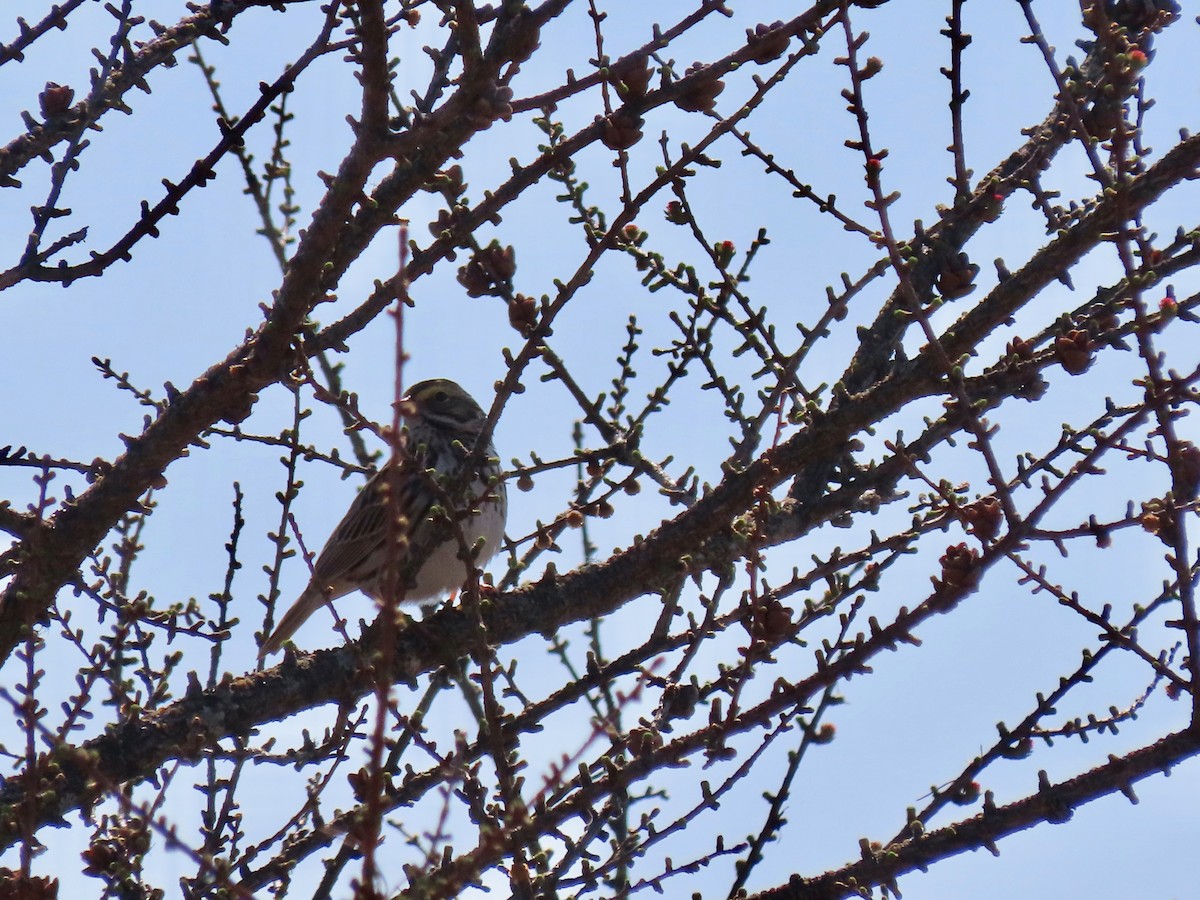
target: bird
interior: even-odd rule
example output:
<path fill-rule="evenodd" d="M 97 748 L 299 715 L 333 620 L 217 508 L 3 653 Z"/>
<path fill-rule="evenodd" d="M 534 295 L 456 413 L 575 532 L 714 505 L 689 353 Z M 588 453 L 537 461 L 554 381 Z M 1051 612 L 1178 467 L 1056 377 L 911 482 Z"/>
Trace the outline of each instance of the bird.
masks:
<path fill-rule="evenodd" d="M 481 567 L 497 553 L 503 538 L 508 502 L 494 446 L 489 439 L 480 464 L 470 455 L 487 423 L 487 416 L 469 393 L 450 379 L 433 379 L 418 383 L 400 400 L 409 451 L 380 468 L 361 489 L 317 557 L 309 583 L 261 645 L 259 659 L 277 652 L 307 619 L 326 603 L 358 589 L 376 601 L 383 600 L 385 591 L 400 588 L 399 576 L 406 572 L 412 574 L 401 602 L 420 602 L 460 588 L 469 577 L 469 566 L 461 558 L 458 528 L 435 522 L 429 511 L 439 501 L 437 485 L 454 490 L 466 466 L 478 467 L 464 489 L 451 498 L 458 504 L 457 523 L 469 549 L 484 540 L 473 564 Z M 401 515 L 389 529 L 389 506 Z M 409 558 L 412 552 L 425 555 L 419 564 Z M 389 553 L 389 531 L 394 542 Z"/>

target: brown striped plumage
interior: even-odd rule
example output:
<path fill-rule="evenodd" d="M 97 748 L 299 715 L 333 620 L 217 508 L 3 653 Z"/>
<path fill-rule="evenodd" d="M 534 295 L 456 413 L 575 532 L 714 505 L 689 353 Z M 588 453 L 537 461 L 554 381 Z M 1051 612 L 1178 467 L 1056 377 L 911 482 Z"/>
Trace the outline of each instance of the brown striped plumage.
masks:
<path fill-rule="evenodd" d="M 465 455 L 474 447 L 487 418 L 473 398 L 454 382 L 438 378 L 415 385 L 405 397 L 405 423 L 408 429 L 408 445 L 417 456 L 396 465 L 386 464 L 363 486 L 315 561 L 313 577 L 261 647 L 260 658 L 277 651 L 323 603 L 358 589 L 378 601 L 382 595 L 388 563 L 403 571 L 409 564 L 408 546 L 427 553 L 403 595 L 404 603 L 425 600 L 460 587 L 469 575 L 467 564 L 459 558 L 460 542 L 452 533 L 430 549 L 428 545 L 431 526 L 428 513 L 435 500 L 426 470 L 434 470 L 446 486 L 461 472 Z M 496 553 L 502 540 L 506 511 L 506 494 L 503 482 L 488 485 L 500 472 L 494 460 L 469 485 L 460 509 L 468 512 L 459 522 L 468 547 L 481 538 L 485 541 L 476 563 L 482 566 Z M 387 553 L 389 506 L 402 514 L 408 542 Z M 492 461 L 496 453 L 489 441 L 485 456 Z M 396 492 L 395 507 L 388 503 L 388 492 Z"/>

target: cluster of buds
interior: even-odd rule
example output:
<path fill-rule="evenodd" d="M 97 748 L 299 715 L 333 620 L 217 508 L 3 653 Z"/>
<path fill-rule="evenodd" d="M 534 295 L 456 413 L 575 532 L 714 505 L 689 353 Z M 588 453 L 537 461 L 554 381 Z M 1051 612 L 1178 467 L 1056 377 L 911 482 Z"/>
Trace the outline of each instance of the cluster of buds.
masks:
<path fill-rule="evenodd" d="M 1055 339 L 1054 348 L 1055 355 L 1062 366 L 1069 374 L 1078 375 L 1086 372 L 1093 362 L 1093 353 L 1094 345 L 1088 333 L 1081 329 L 1072 329 L 1064 335 L 1060 335 Z"/>
<path fill-rule="evenodd" d="M 1128 44 L 1125 50 L 1106 62 L 1106 70 L 1114 99 L 1121 100 L 1131 95 L 1143 69 L 1150 63 L 1150 54 L 1135 44 Z"/>
<path fill-rule="evenodd" d="M 1132 133 L 1133 125 L 1125 125 L 1128 116 L 1127 99 L 1132 95 L 1143 70 L 1151 60 L 1149 34 L 1145 38 L 1143 47 L 1129 42 L 1124 35 L 1112 33 L 1105 15 L 1085 16 L 1085 23 L 1100 35 L 1103 28 L 1109 32 L 1101 37 L 1106 53 L 1104 59 L 1104 87 L 1095 92 L 1095 98 L 1090 107 L 1083 112 L 1083 122 L 1089 137 L 1100 140 L 1110 140 L 1122 127 Z M 1097 4 L 1090 8 L 1093 13 L 1099 8 Z M 1078 94 L 1080 85 L 1073 88 Z"/>
<path fill-rule="evenodd" d="M 536 528 L 536 534 L 534 540 L 534 546 L 538 551 L 556 550 L 560 549 L 554 539 L 554 536 L 550 528 L 539 521 Z"/>
<path fill-rule="evenodd" d="M 564 520 L 569 527 L 575 528 L 582 527 L 586 518 L 590 516 L 605 519 L 611 518 L 615 511 L 611 503 L 606 500 L 598 500 L 579 506 L 574 507 L 565 513 Z"/>
<path fill-rule="evenodd" d="M 775 597 L 761 598 L 753 607 L 748 618 L 742 623 L 753 640 L 763 642 L 769 645 L 774 645 L 792 636 L 795 631 L 793 620 L 793 609 L 786 607 Z"/>
<path fill-rule="evenodd" d="M 888 154 L 888 150 L 884 149 L 872 156 L 867 158 L 864 164 L 866 178 L 868 185 L 874 187 L 878 186 L 883 166 L 883 161 Z"/>
<path fill-rule="evenodd" d="M 937 288 L 945 299 L 958 299 L 972 292 L 975 288 L 974 280 L 980 269 L 978 265 L 970 262 L 966 253 L 962 252 L 944 258 L 937 279 Z"/>
<path fill-rule="evenodd" d="M 674 100 L 676 106 L 685 111 L 692 112 L 706 112 L 714 109 L 716 97 L 724 91 L 724 82 L 714 76 L 698 80 Z M 688 68 L 685 77 L 689 77 L 704 70 L 704 65 L 697 63 Z"/>
<path fill-rule="evenodd" d="M 353 772 L 349 773 L 346 777 L 347 782 L 351 789 L 355 800 L 359 803 L 366 803 L 372 788 L 372 780 L 369 772 L 365 768 L 361 768 Z"/>
<path fill-rule="evenodd" d="M 1173 285 L 1168 285 L 1163 297 L 1159 302 L 1159 309 L 1161 314 L 1167 318 L 1174 317 L 1178 311 L 1178 303 Z"/>
<path fill-rule="evenodd" d="M 753 30 L 746 29 L 747 44 L 751 52 L 750 59 L 754 62 L 761 65 L 778 58 L 786 51 L 789 45 L 791 36 L 784 30 L 782 20 L 769 24 L 757 24 Z"/>
<path fill-rule="evenodd" d="M 150 847 L 150 836 L 144 822 L 136 818 L 112 827 L 107 836 L 94 838 L 89 847 L 80 853 L 85 863 L 84 873 L 117 884 L 123 883 L 133 875 L 134 868 Z"/>
<path fill-rule="evenodd" d="M 1025 339 L 1017 337 L 1010 340 L 1006 346 L 1005 358 L 1012 363 L 1026 362 L 1032 359 L 1034 355 L 1034 349 L 1032 343 Z"/>
<path fill-rule="evenodd" d="M 576 167 L 574 160 L 569 157 L 560 157 L 552 162 L 548 172 L 548 177 L 555 180 L 566 181 L 571 178 L 574 174 Z"/>
<path fill-rule="evenodd" d="M 527 492 L 532 491 L 535 485 L 533 477 L 526 471 L 522 471 L 518 469 L 518 474 L 515 482 L 518 489 L 523 492 Z"/>
<path fill-rule="evenodd" d="M 74 96 L 74 91 L 69 87 L 48 81 L 39 96 L 39 104 L 43 117 L 48 120 L 63 114 L 70 109 Z"/>
<path fill-rule="evenodd" d="M 1173 507 L 1157 498 L 1142 504 L 1142 513 L 1138 520 L 1144 530 L 1154 535 L 1169 546 L 1173 545 L 1176 518 Z"/>
<path fill-rule="evenodd" d="M 466 185 L 461 165 L 456 163 L 437 173 L 426 186 L 426 190 L 443 192 L 457 198 L 465 192 Z"/>
<path fill-rule="evenodd" d="M 59 879 L 45 876 L 27 876 L 18 871 L 14 871 L 7 868 L 0 867 L 0 880 L 5 886 L 8 896 L 25 900 L 56 900 L 59 896 Z"/>
<path fill-rule="evenodd" d="M 508 305 L 509 323 L 523 337 L 527 338 L 531 336 L 536 328 L 538 319 L 538 308 L 537 301 L 533 298 L 517 292 Z"/>
<path fill-rule="evenodd" d="M 1091 514 L 1085 526 L 1095 539 L 1098 549 L 1108 549 L 1112 544 L 1111 530 L 1104 526 L 1099 522 L 1094 514 Z"/>
<path fill-rule="evenodd" d="M 694 679 L 690 682 L 669 684 L 663 692 L 661 703 L 664 716 L 668 721 L 672 719 L 686 719 L 692 716 L 698 704 L 700 697 L 700 689 Z M 664 726 L 668 731 L 670 726 Z"/>
<path fill-rule="evenodd" d="M 625 243 L 633 247 L 639 247 L 645 242 L 648 237 L 648 233 L 643 230 L 636 224 L 631 222 L 625 225 L 622 230 L 621 235 Z"/>
<path fill-rule="evenodd" d="M 666 205 L 664 209 L 664 215 L 668 222 L 679 225 L 687 224 L 688 220 L 687 212 L 680 200 L 671 200 Z"/>
<path fill-rule="evenodd" d="M 469 209 L 461 204 L 456 204 L 449 209 L 440 209 L 435 220 L 429 224 L 429 230 L 436 239 L 452 238 L 459 227 L 469 218 Z"/>
<path fill-rule="evenodd" d="M 1121 337 L 1118 332 L 1121 326 L 1119 317 L 1115 309 L 1111 305 L 1099 302 L 1091 305 L 1088 309 L 1088 315 L 1092 321 L 1089 327 L 1089 333 L 1096 339 L 1109 345 L 1126 349 Z"/>
<path fill-rule="evenodd" d="M 960 806 L 969 806 L 977 801 L 981 793 L 981 788 L 977 781 L 953 784 L 943 795 L 953 803 Z"/>
<path fill-rule="evenodd" d="M 494 240 L 489 246 L 476 252 L 468 263 L 459 269 L 458 280 L 467 291 L 469 296 L 476 297 L 495 292 L 496 288 L 509 282 L 515 273 L 515 256 L 512 246 L 502 247 Z"/>
<path fill-rule="evenodd" d="M 985 195 L 980 206 L 980 220 L 986 222 L 994 222 L 998 220 L 1003 210 L 1004 195 L 997 190 Z"/>
<path fill-rule="evenodd" d="M 980 576 L 978 569 L 978 552 L 963 543 L 949 546 L 939 561 L 941 565 L 941 579 L 932 579 L 937 594 L 965 592 L 970 592 L 977 588 Z"/>
<path fill-rule="evenodd" d="M 862 590 L 875 591 L 879 590 L 881 571 L 881 565 L 877 562 L 871 562 L 864 568 L 861 583 Z"/>
<path fill-rule="evenodd" d="M 1006 744 L 1000 751 L 1002 756 L 1007 759 L 1017 760 L 1026 758 L 1032 754 L 1034 748 L 1032 739 L 1028 737 L 1024 737 L 1019 739 L 1015 739 L 1010 743 Z"/>
<path fill-rule="evenodd" d="M 516 4 L 516 13 L 503 22 L 504 34 L 494 36 L 493 45 L 497 47 L 505 61 L 520 63 L 528 59 L 540 47 L 540 28 L 535 15 L 524 3 Z M 512 10 L 513 4 L 506 4 Z"/>
<path fill-rule="evenodd" d="M 511 103 L 513 92 L 510 87 L 492 83 L 485 86 L 465 116 L 470 125 L 477 130 L 487 130 L 495 120 L 510 121 L 514 112 Z"/>
<path fill-rule="evenodd" d="M 883 62 L 879 57 L 871 56 L 866 61 L 859 71 L 859 78 L 862 82 L 873 77 L 881 71 L 883 67 Z"/>
<path fill-rule="evenodd" d="M 617 91 L 618 95 L 627 103 L 641 100 L 646 96 L 654 69 L 643 56 L 629 61 L 616 69 L 610 70 L 608 79 Z"/>
<path fill-rule="evenodd" d="M 810 739 L 814 744 L 823 745 L 831 743 L 834 739 L 836 735 L 836 726 L 831 723 L 824 723 L 816 729 L 810 732 Z"/>
<path fill-rule="evenodd" d="M 633 756 L 638 757 L 650 754 L 662 747 L 664 742 L 661 733 L 657 730 L 649 727 L 641 726 L 631 730 L 626 737 L 625 741 L 626 747 Z"/>
<path fill-rule="evenodd" d="M 984 542 L 992 540 L 998 532 L 1003 518 L 1003 510 L 997 497 L 989 496 L 967 506 L 962 509 L 963 518 L 973 534 Z"/>
<path fill-rule="evenodd" d="M 1181 12 L 1181 6 L 1174 0 L 1105 0 L 1104 5 L 1106 14 L 1110 20 L 1122 27 L 1135 32 L 1148 28 L 1159 28 L 1170 17 L 1178 16 Z"/>
<path fill-rule="evenodd" d="M 622 106 L 603 121 L 600 138 L 602 143 L 611 150 L 618 151 L 623 151 L 637 143 L 642 137 L 642 117 Z"/>
<path fill-rule="evenodd" d="M 1183 500 L 1194 500 L 1200 492 L 1200 448 L 1188 441 L 1182 441 L 1178 452 L 1179 470 L 1176 474 L 1180 492 Z"/>

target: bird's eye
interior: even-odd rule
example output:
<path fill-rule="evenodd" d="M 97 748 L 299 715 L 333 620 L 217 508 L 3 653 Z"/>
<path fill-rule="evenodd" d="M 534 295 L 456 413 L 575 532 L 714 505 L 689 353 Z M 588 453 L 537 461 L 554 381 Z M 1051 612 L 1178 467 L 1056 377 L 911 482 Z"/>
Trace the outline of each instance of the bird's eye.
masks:
<path fill-rule="evenodd" d="M 443 390 L 439 390 L 434 396 L 434 402 L 438 404 L 443 404 L 447 402 L 448 398 L 447 393 Z"/>

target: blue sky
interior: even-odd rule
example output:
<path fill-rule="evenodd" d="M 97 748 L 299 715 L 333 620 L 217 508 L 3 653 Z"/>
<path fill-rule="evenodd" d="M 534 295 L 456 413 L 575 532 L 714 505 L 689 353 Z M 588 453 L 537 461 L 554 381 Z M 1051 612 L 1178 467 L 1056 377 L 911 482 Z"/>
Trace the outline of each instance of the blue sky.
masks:
<path fill-rule="evenodd" d="M 138 433 L 144 411 L 98 375 L 89 359 L 97 355 L 158 396 L 167 380 L 183 388 L 237 344 L 280 279 L 233 160 L 226 159 L 213 185 L 189 196 L 184 213 L 105 276 L 62 287 L 24 284 L 0 297 L 0 328 L 10 335 L 0 385 L 9 412 L 0 442 L 83 461 L 120 452 L 119 432 Z M 933 784 L 947 780 L 995 737 L 995 721 L 1024 716 L 1036 691 L 1049 691 L 1094 635 L 1044 595 L 1033 596 L 1001 565 L 967 607 L 922 628 L 923 647 L 881 658 L 874 677 L 851 680 L 834 715 L 839 737 L 809 759 L 788 807 L 790 826 L 751 886 L 759 889 L 856 858 L 859 838 L 889 839 Z M 1199 823 L 1194 766 L 1141 784 L 1137 808 L 1118 796 L 1089 805 L 1066 827 L 1045 826 L 1003 842 L 999 860 L 977 852 L 900 881 L 908 897 L 1188 897 L 1195 882 L 1190 851 Z M 266 561 L 283 473 L 277 449 L 225 442 L 171 466 L 134 580 L 165 603 L 221 588 L 234 480 L 247 492 L 246 565 L 237 582 L 243 628 L 223 661 L 235 674 L 252 667 Z M 724 167 L 704 174 L 689 193 L 708 235 L 745 249 L 761 226 L 771 234 L 747 288 L 780 322 L 811 321 L 844 271 L 856 278 L 877 256 L 862 237 L 839 230 L 724 141 L 717 149 Z M 904 192 L 891 217 L 902 235 L 950 201 L 945 40 L 937 36 L 948 4 L 895 1 L 855 21 L 873 34 L 864 52 L 882 57 L 886 68 L 866 86 L 874 141 L 889 148 L 884 186 Z M 92 227 L 89 246 L 104 247 L 128 226 L 142 197 L 157 198 L 160 178 L 178 179 L 218 138 L 198 68 L 182 63 L 155 76 L 153 94 L 132 96 L 133 116 L 108 115 L 62 201 Z M 1026 29 L 1017 4 L 967 3 L 968 162 L 979 176 L 994 166 L 1047 111 L 1054 85 L 1035 47 L 1018 43 Z M 841 145 L 857 131 L 839 96 L 846 73 L 830 63 L 839 42 L 831 39 L 825 52 L 750 121 L 752 137 L 867 223 L 861 159 Z M 637 386 L 652 389 L 667 365 L 648 352 L 675 334 L 666 313 L 678 300 L 646 291 L 628 259 L 612 256 L 556 323 L 552 346 L 593 394 L 607 388 L 631 312 L 645 330 Z M 484 399 L 503 372 L 502 347 L 518 345 L 502 303 L 466 297 L 448 265 L 414 285 L 415 307 L 404 321 L 411 358 L 405 381 L 446 374 Z M 351 141 L 344 115 L 357 109 L 351 67 L 331 57 L 313 66 L 290 97 L 292 163 L 302 226 L 321 193 L 317 170 L 332 171 Z M 205 43 L 231 109 L 242 110 L 315 33 L 316 7 L 256 11 L 240 16 L 229 47 Z M 541 296 L 571 274 L 587 250 L 546 182 L 479 236 L 516 247 L 518 291 Z M 26 63 L 0 66 L 0 122 L 10 137 L 48 79 L 81 88 L 109 18 L 99 4 L 87 4 L 67 30 L 35 45 Z M 1051 400 L 998 413 L 1000 458 L 1050 446 L 1061 420 L 1081 421 L 1109 392 L 1129 396 L 1138 361 L 1113 354 L 1076 390 L 1051 373 Z M 1159 695 L 1121 736 L 1084 745 L 1072 740 L 987 774 L 999 803 L 1032 790 L 1038 768 L 1064 779 L 1182 723 L 1185 712 Z M 645 437 L 648 457 L 676 454 L 673 475 L 693 464 L 702 479 L 716 482 L 728 436 L 718 403 L 692 379 Z M 1117 551 L 1044 559 L 1052 578 L 1125 607 L 1156 589 L 1161 545 L 1146 535 L 1128 534 Z M 1185 20 L 1160 38 L 1149 75 L 1158 104 L 1147 121 L 1147 143 L 1165 152 L 1182 127 L 1196 127 L 1195 25 Z M 560 386 L 530 379 L 528 391 L 508 406 L 495 435 L 502 459 L 569 456 L 574 405 Z M 542 49 L 513 85 L 518 97 L 536 93 L 595 54 L 591 25 L 580 5 L 544 33 Z M 350 342 L 344 379 L 365 410 L 383 419 L 392 395 L 390 323 L 382 318 Z M 504 181 L 510 158 L 530 162 L 539 136 L 527 119 L 478 134 L 461 160 L 473 199 Z M 1047 240 L 1041 219 L 1023 197 L 972 249 L 983 290 L 995 283 L 994 257 L 1015 268 Z M 704 851 L 717 829 L 734 838 L 757 829 L 764 813 L 760 797 L 783 763 L 783 743 L 756 780 L 669 850 L 677 862 Z M 732 3 L 734 17 L 707 23 L 668 53 L 681 66 L 727 54 L 754 23 L 795 15 L 793 3 Z M 1078 267 L 1075 294 L 1053 286 L 990 349 L 994 357 L 1012 334 L 1029 335 L 1119 276 L 1116 254 L 1096 253 Z M 296 510 L 310 544 L 319 543 L 352 495 L 354 485 L 314 462 Z M 327 323 L 355 307 L 397 265 L 391 237 L 372 246 L 317 314 Z M 591 526 L 602 555 L 675 513 L 649 491 L 621 501 L 617 516 Z M 695 141 L 707 128 L 699 118 L 669 108 L 653 115 L 631 157 L 636 191 L 661 159 L 658 136 Z M 858 547 L 870 526 L 883 530 L 908 518 L 903 503 L 849 533 L 826 530 L 771 554 L 779 577 L 835 545 Z M 872 317 L 875 288 L 804 365 L 805 384 L 835 380 L 856 346 L 854 327 Z M 524 535 L 567 503 L 574 479 L 566 472 L 539 479 L 534 493 L 512 495 L 509 535 Z M 45 168 L 29 167 L 24 188 L 0 193 L 7 269 L 29 229 L 28 207 L 45 195 Z M 1164 473 L 1112 461 L 1112 497 L 1089 496 L 1061 510 L 1056 525 L 1077 524 L 1085 509 L 1119 517 L 1130 481 L 1161 482 Z M 645 4 L 607 3 L 607 51 L 614 56 L 649 39 Z M 920 601 L 935 570 L 939 537 L 901 568 L 912 587 L 872 599 L 875 615 Z M 422 87 L 434 22 L 396 37 L 401 95 Z M 608 152 L 597 144 L 578 161 L 592 201 L 616 215 L 620 188 Z M 1034 4 L 1061 63 L 1080 34 L 1076 4 Z M 664 193 L 637 220 L 668 258 L 695 258 L 687 236 L 661 218 Z M 655 598 L 643 598 L 612 618 L 610 653 L 635 640 L 656 617 Z M 1088 702 L 1130 703 L 1149 679 L 1144 669 L 1117 666 Z M 1194 223 L 1195 190 L 1185 188 L 1150 212 L 1149 225 L 1166 233 Z M 49 835 L 45 865 L 72 887 L 82 830 Z M 246 429 L 271 435 L 290 421 L 291 395 L 276 388 L 265 393 Z M 536 637 L 513 650 L 530 685 L 563 675 Z M 349 452 L 336 415 L 322 407 L 305 423 L 304 440 Z M 939 455 L 940 473 L 984 486 L 979 460 L 962 446 Z M 1086 185 L 1069 149 L 1047 180 L 1072 197 Z M 592 120 L 599 98 L 591 93 L 560 108 L 568 133 Z M 438 207 L 424 194 L 403 210 L 419 243 Z M 0 468 L 0 496 L 32 500 L 28 471 Z M 750 93 L 749 72 L 731 77 L 717 108 L 728 113 Z M 46 4 L 16 0 L 0 36 L 12 35 L 14 17 L 39 18 Z M 672 22 L 695 4 L 666 0 L 652 6 L 656 21 Z M 550 760 L 563 748 L 550 737 L 529 742 L 531 758 Z M 331 636 L 316 622 L 297 637 L 303 647 L 325 646 Z M 1162 339 L 1188 366 L 1196 363 L 1185 334 Z M 269 130 L 260 126 L 250 143 L 261 162 L 269 151 Z M 299 591 L 307 576 L 294 559 L 283 592 Z M 579 563 L 580 545 L 564 540 L 559 569 Z M 182 800 L 167 813 L 186 824 L 197 812 Z M 172 22 L 183 4 L 161 3 L 153 17 Z M 711 884 L 727 885 L 729 866 L 717 864 Z M 354 622 L 370 608 L 352 601 L 344 612 Z M 274 726 L 280 735 L 297 736 L 299 720 Z M 159 859 L 162 887 L 178 860 Z M 677 789 L 682 803 L 694 772 L 684 772 Z M 745 357 L 730 368 L 745 377 L 754 366 Z M 811 652 L 796 652 L 795 666 L 810 665 Z M 917 415 L 892 428 L 919 429 Z"/>

